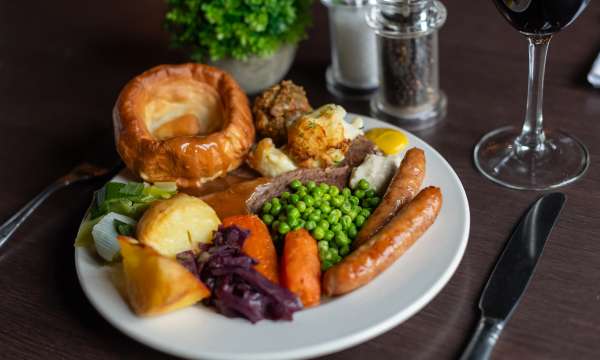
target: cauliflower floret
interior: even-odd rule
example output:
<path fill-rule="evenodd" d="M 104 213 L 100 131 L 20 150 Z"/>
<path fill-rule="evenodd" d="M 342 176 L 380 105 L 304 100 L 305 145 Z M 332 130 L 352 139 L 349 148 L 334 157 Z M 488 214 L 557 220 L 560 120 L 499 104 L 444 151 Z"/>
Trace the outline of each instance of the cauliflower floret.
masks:
<path fill-rule="evenodd" d="M 343 123 L 344 127 L 344 137 L 349 140 L 352 140 L 359 136 L 365 134 L 362 130 L 363 126 L 363 119 L 360 117 L 354 117 L 352 121 L 349 123 L 344 121 Z"/>
<path fill-rule="evenodd" d="M 274 146 L 272 139 L 268 138 L 265 138 L 258 142 L 254 150 L 250 154 L 248 158 L 248 164 L 264 176 L 269 177 L 274 177 L 289 171 L 297 169 L 297 167 L 291 159 L 282 151 Z"/>
<path fill-rule="evenodd" d="M 340 106 L 332 104 L 328 104 L 323 106 L 309 114 L 304 115 L 294 122 L 288 130 L 288 143 L 287 148 L 289 154 L 299 167 L 325 167 L 333 165 L 342 160 L 349 147 L 351 141 L 345 136 L 345 128 L 347 123 L 343 120 L 347 112 Z"/>

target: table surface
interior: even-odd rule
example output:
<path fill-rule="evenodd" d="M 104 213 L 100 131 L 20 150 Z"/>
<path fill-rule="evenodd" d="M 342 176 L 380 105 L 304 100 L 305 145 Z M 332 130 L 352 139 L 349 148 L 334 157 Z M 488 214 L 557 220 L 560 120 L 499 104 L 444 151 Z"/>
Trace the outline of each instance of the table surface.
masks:
<path fill-rule="evenodd" d="M 103 1 L 21 2 L 0 1 L 0 165 L 0 219 L 6 219 L 49 183 L 85 159 L 108 165 L 117 160 L 112 135 L 111 110 L 118 92 L 127 80 L 155 64 L 181 62 L 186 58 L 168 48 L 168 38 L 160 26 L 164 9 L 163 1 Z M 331 359 L 452 359 L 460 355 L 477 321 L 477 300 L 496 259 L 519 216 L 540 193 L 509 190 L 490 183 L 477 172 L 471 160 L 473 146 L 484 133 L 505 124 L 520 124 L 523 118 L 526 92 L 527 53 L 525 40 L 501 18 L 490 1 L 447 1 L 449 19 L 440 34 L 441 84 L 449 99 L 446 122 L 431 130 L 416 134 L 436 148 L 452 165 L 463 183 L 470 202 L 472 221 L 469 245 L 457 272 L 438 296 L 419 313 L 390 331 L 366 343 L 327 357 Z M 569 200 L 546 248 L 529 289 L 498 342 L 493 359 L 591 359 L 600 357 L 600 92 L 587 85 L 584 78 L 600 46 L 600 5 L 594 2 L 571 27 L 553 39 L 547 68 L 545 100 L 546 125 L 568 130 L 589 147 L 592 163 L 584 179 L 563 189 Z M 74 267 L 72 241 L 96 183 L 74 186 L 51 197 L 15 234 L 0 255 L 0 358 L 15 359 L 59 358 L 64 359 L 160 359 L 169 357 L 125 337 L 105 321 L 87 301 L 77 281 Z M 325 89 L 324 74 L 329 58 L 326 11 L 319 3 L 314 6 L 315 22 L 308 39 L 302 43 L 289 77 L 306 88 L 313 104 L 338 102 L 352 112 L 369 113 L 366 102 L 345 102 L 334 99 Z"/>

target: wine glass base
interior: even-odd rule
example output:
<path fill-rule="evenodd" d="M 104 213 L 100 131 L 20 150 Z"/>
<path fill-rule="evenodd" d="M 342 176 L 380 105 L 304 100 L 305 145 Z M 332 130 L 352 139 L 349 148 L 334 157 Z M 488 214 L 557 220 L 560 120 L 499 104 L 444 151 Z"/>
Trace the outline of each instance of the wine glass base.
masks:
<path fill-rule="evenodd" d="M 568 134 L 558 130 L 545 130 L 545 142 L 536 150 L 525 147 L 518 150 L 514 143 L 515 139 L 520 135 L 521 129 L 510 126 L 495 130 L 485 135 L 474 148 L 474 162 L 479 171 L 489 179 L 499 184 L 510 188 L 524 190 L 548 190 L 570 184 L 583 176 L 590 163 L 588 150 L 580 141 Z"/>

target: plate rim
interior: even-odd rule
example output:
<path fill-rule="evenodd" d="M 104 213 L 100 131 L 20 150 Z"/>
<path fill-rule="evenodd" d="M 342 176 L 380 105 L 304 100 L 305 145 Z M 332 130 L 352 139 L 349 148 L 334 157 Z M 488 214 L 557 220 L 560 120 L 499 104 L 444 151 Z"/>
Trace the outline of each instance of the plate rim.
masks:
<path fill-rule="evenodd" d="M 453 168 L 448 162 L 435 148 L 415 134 L 397 126 L 369 116 L 349 112 L 347 116 L 357 116 L 394 129 L 398 129 L 411 135 L 427 145 L 441 160 L 443 164 L 449 171 L 451 177 L 458 185 L 460 199 L 465 210 L 465 225 L 462 230 L 461 241 L 454 256 L 443 274 L 419 297 L 408 306 L 387 319 L 362 330 L 327 342 L 304 346 L 283 351 L 273 351 L 251 354 L 220 352 L 191 352 L 176 346 L 169 347 L 149 336 L 145 337 L 140 336 L 135 332 L 115 321 L 109 312 L 105 312 L 97 299 L 93 296 L 81 272 L 79 262 L 82 253 L 88 249 L 75 247 L 74 260 L 78 281 L 84 293 L 96 311 L 109 323 L 118 330 L 134 340 L 161 352 L 186 358 L 197 358 L 219 360 L 237 359 L 242 360 L 260 359 L 271 360 L 295 358 L 310 358 L 329 354 L 349 348 L 372 339 L 403 323 L 421 310 L 435 298 L 446 285 L 455 273 L 464 256 L 469 240 L 471 220 L 469 202 L 463 185 Z"/>

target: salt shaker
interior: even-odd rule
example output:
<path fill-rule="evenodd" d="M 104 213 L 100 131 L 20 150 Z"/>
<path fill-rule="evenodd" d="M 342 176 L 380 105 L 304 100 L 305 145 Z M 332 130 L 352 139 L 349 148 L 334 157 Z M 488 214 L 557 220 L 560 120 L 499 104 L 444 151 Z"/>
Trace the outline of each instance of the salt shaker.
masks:
<path fill-rule="evenodd" d="M 366 14 L 373 0 L 320 0 L 328 9 L 331 43 L 331 53 L 332 63 L 328 68 L 326 74 L 327 87 L 330 92 L 338 97 L 355 99 L 368 98 L 377 90 L 378 83 L 376 43 L 375 36 L 366 22 Z"/>
<path fill-rule="evenodd" d="M 410 130 L 420 130 L 434 125 L 445 117 L 447 98 L 439 87 L 439 76 L 438 31 L 445 21 L 447 16 L 446 9 L 442 3 L 436 0 L 377 0 L 375 5 L 367 13 L 367 22 L 376 35 L 379 61 L 380 88 L 371 101 L 371 110 L 374 116 Z"/>

